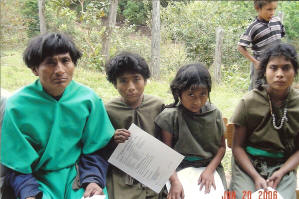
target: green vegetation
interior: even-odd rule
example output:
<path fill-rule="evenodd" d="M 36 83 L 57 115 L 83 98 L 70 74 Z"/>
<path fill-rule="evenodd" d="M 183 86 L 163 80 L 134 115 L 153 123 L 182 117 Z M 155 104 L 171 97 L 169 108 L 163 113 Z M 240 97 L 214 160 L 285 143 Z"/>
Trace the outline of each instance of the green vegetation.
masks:
<path fill-rule="evenodd" d="M 236 51 L 236 45 L 240 36 L 245 30 L 256 14 L 251 1 L 199 1 L 183 0 L 179 1 L 161 0 L 161 81 L 149 79 L 145 92 L 160 97 L 167 103 L 173 102 L 169 89 L 169 84 L 178 68 L 185 64 L 200 61 L 210 67 L 213 63 L 215 47 L 215 31 L 218 26 L 224 29 L 222 74 L 222 84 L 213 86 L 211 100 L 222 112 L 224 117 L 230 117 L 239 100 L 247 90 L 249 83 L 249 62 Z M 101 53 L 102 47 L 102 40 L 109 7 L 109 0 L 52 0 L 47 2 L 45 11 L 48 30 L 64 32 L 71 35 L 84 54 L 78 65 L 74 79 L 92 88 L 106 102 L 118 95 L 113 85 L 109 84 L 103 73 L 104 65 L 104 59 Z M 0 0 L 1 10 L 1 51 L 0 55 L 1 61 L 1 87 L 13 92 L 26 84 L 33 82 L 36 78 L 29 69 L 25 67 L 22 61 L 22 53 L 28 40 L 38 33 L 38 23 L 37 0 Z M 119 6 L 117 20 L 117 25 L 113 31 L 110 52 L 111 56 L 122 50 L 126 50 L 138 53 L 144 57 L 150 65 L 151 55 L 151 42 L 150 38 L 151 20 L 151 1 L 145 0 L 119 0 Z M 299 29 L 299 1 L 279 1 L 278 11 L 282 11 L 284 15 L 284 23 L 287 32 L 284 40 L 293 43 L 299 48 L 299 39 L 298 35 Z M 229 171 L 231 152 L 229 149 L 223 161 L 226 171 Z"/>

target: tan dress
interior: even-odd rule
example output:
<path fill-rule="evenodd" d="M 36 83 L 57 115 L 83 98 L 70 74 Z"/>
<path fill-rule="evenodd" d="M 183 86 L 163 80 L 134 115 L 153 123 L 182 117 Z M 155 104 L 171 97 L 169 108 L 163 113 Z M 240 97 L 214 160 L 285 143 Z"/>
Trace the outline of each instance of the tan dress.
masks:
<path fill-rule="evenodd" d="M 293 89 L 291 89 L 288 96 L 286 105 L 287 109 L 287 121 L 280 130 L 274 129 L 270 112 L 269 101 L 265 90 L 261 91 L 254 89 L 245 96 L 238 105 L 232 118 L 232 123 L 247 127 L 249 134 L 244 147 L 251 147 L 275 154 L 283 154 L 284 158 L 266 158 L 253 155 L 249 155 L 253 165 L 258 172 L 266 179 L 272 175 L 275 171 L 279 169 L 286 160 L 299 149 L 299 143 L 296 143 L 296 138 L 298 141 L 299 129 L 299 92 Z M 236 162 L 232 158 L 232 177 L 230 189 L 236 191 L 237 199 L 242 198 L 242 191 L 256 191 L 254 183 L 250 176 L 241 169 Z M 285 175 L 278 186 L 277 191 L 285 198 L 296 198 L 295 194 L 296 182 L 296 171 L 294 170 Z M 274 112 L 277 120 L 283 116 L 283 108 L 274 108 Z M 280 120 L 275 123 L 279 124 Z"/>
<path fill-rule="evenodd" d="M 181 105 L 177 107 L 164 109 L 162 113 L 155 119 L 155 123 L 162 129 L 167 131 L 173 134 L 174 141 L 173 148 L 178 152 L 188 157 L 194 157 L 201 160 L 190 161 L 184 160 L 181 164 L 178 169 L 181 169 L 192 166 L 195 167 L 203 167 L 208 165 L 210 161 L 216 154 L 218 150 L 221 145 L 221 141 L 224 133 L 224 126 L 221 113 L 217 108 L 209 103 L 207 103 L 201 110 L 201 114 L 195 114 L 187 110 Z M 221 164 L 216 169 L 222 180 L 225 189 L 227 187 L 224 170 Z"/>
<path fill-rule="evenodd" d="M 140 106 L 135 109 L 131 108 L 124 103 L 121 98 L 117 98 L 111 101 L 106 105 L 106 109 L 108 113 L 110 119 L 115 129 L 123 128 L 128 129 L 131 124 L 133 123 L 142 128 L 143 130 L 156 137 L 158 133 L 154 123 L 154 119 L 161 111 L 163 107 L 163 102 L 159 99 L 153 96 L 148 95 L 144 95 L 143 101 Z M 107 187 L 109 198 L 114 199 L 158 199 L 159 195 L 150 189 L 146 187 L 126 174 L 120 170 L 113 166 L 109 166 L 108 170 L 107 179 Z"/>

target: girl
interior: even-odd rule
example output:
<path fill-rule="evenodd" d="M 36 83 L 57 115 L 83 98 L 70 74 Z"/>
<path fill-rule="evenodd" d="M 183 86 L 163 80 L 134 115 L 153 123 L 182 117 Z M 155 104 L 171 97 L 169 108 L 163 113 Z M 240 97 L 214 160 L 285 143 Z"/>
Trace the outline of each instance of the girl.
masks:
<path fill-rule="evenodd" d="M 207 194 L 210 190 L 212 185 L 216 190 L 213 173 L 216 169 L 221 177 L 224 186 L 226 189 L 226 181 L 223 167 L 220 163 L 225 153 L 224 125 L 220 111 L 215 106 L 211 104 L 209 95 L 211 90 L 211 77 L 207 69 L 202 64 L 190 64 L 180 68 L 170 86 L 175 102 L 170 105 L 159 114 L 154 122 L 162 129 L 162 138 L 165 143 L 177 151 L 185 156 L 185 158 L 178 168 L 178 170 L 188 167 L 207 167 L 198 178 L 198 183 L 201 190 L 204 186 Z M 171 187 L 167 198 L 175 199 L 184 198 L 184 190 L 175 172 L 170 178 Z"/>
<path fill-rule="evenodd" d="M 283 198 L 296 198 L 295 192 L 296 186 L 296 169 L 299 163 L 299 124 L 298 120 L 299 116 L 299 92 L 293 89 L 291 86 L 297 73 L 298 65 L 297 54 L 294 48 L 290 45 L 281 43 L 269 48 L 265 53 L 260 64 L 261 71 L 259 73 L 257 88 L 247 94 L 241 101 L 237 107 L 231 121 L 235 124 L 235 131 L 232 150 L 234 157 L 232 167 L 232 174 L 231 189 L 235 191 L 238 199 L 243 197 L 243 191 L 252 192 L 262 188 L 272 187 L 278 191 Z"/>

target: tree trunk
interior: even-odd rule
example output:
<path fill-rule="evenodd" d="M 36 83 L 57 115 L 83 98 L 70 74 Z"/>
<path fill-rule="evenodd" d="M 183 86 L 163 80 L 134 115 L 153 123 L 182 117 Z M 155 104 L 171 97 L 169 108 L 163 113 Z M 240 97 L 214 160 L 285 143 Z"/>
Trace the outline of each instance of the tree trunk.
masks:
<path fill-rule="evenodd" d="M 217 84 L 221 83 L 221 72 L 222 54 L 223 36 L 223 29 L 219 27 L 216 30 L 216 39 L 215 54 L 213 66 L 214 72 L 214 77 Z"/>
<path fill-rule="evenodd" d="M 117 8 L 118 4 L 118 0 L 110 0 L 110 4 L 108 16 L 108 21 L 106 25 L 106 29 L 103 35 L 103 39 L 102 54 L 104 57 L 105 62 L 106 64 L 109 58 L 110 42 L 110 40 L 113 28 L 115 27 L 116 22 Z"/>
<path fill-rule="evenodd" d="M 161 38 L 160 31 L 160 0 L 152 0 L 152 28 L 151 51 L 151 68 L 152 74 L 155 79 L 159 79 L 160 77 L 160 42 Z"/>
<path fill-rule="evenodd" d="M 45 9 L 45 0 L 38 0 L 39 15 L 40 29 L 41 34 L 43 34 L 47 32 L 45 17 L 44 13 Z"/>

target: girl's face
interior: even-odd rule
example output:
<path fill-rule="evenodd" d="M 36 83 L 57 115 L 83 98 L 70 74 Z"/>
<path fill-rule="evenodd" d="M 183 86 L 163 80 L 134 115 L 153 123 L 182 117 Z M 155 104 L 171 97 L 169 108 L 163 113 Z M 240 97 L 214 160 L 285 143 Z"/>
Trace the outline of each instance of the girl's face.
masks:
<path fill-rule="evenodd" d="M 201 86 L 193 89 L 189 89 L 182 92 L 180 99 L 183 106 L 188 110 L 194 113 L 200 113 L 200 109 L 204 106 L 208 98 L 208 91 L 207 87 Z"/>
<path fill-rule="evenodd" d="M 275 94 L 284 94 L 292 84 L 295 76 L 295 72 L 294 67 L 291 62 L 292 61 L 286 60 L 284 56 L 279 56 L 277 57 L 270 58 L 270 59 L 266 67 L 266 70 L 265 75 L 267 83 L 269 86 L 270 92 L 275 92 Z"/>

